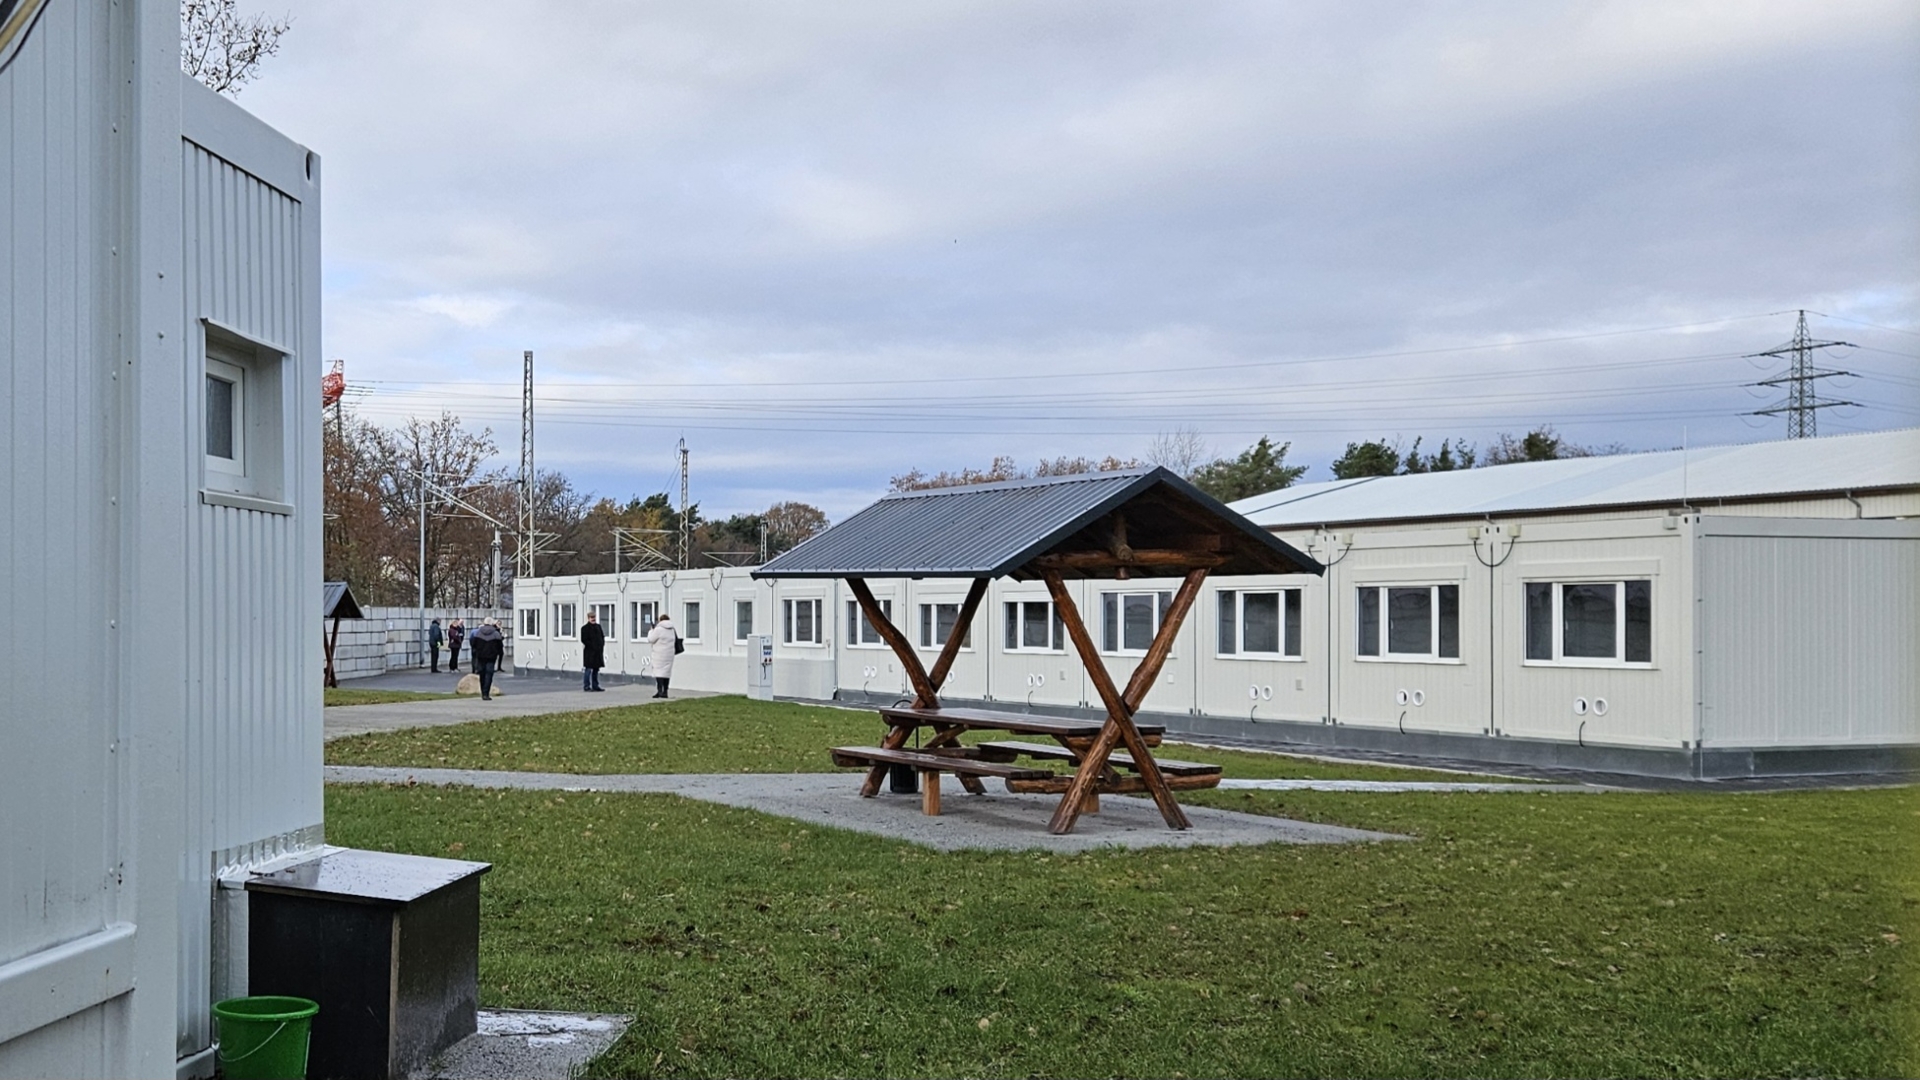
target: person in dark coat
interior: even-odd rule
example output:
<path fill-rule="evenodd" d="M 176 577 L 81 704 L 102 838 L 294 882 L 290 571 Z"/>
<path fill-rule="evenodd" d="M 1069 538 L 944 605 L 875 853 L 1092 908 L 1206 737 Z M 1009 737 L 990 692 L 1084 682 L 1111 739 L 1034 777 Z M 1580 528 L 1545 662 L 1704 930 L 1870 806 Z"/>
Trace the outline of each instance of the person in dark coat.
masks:
<path fill-rule="evenodd" d="M 437 674 L 440 670 L 439 661 L 441 649 L 445 639 L 439 618 L 431 619 L 430 627 L 427 633 L 427 644 L 429 649 L 431 661 L 431 671 Z"/>
<path fill-rule="evenodd" d="M 470 661 L 480 681 L 481 696 L 483 700 L 492 700 L 492 686 L 495 669 L 504 657 L 504 639 L 498 627 L 497 620 L 489 616 L 470 636 Z"/>
<path fill-rule="evenodd" d="M 459 661 L 463 643 L 467 633 L 463 620 L 458 617 L 454 617 L 447 626 L 447 635 L 449 651 L 448 671 L 452 673 L 459 674 Z"/>
<path fill-rule="evenodd" d="M 596 612 L 589 610 L 578 635 L 582 645 L 583 681 L 583 692 L 603 692 L 599 682 L 599 674 L 604 665 L 604 629 L 598 624 Z"/>

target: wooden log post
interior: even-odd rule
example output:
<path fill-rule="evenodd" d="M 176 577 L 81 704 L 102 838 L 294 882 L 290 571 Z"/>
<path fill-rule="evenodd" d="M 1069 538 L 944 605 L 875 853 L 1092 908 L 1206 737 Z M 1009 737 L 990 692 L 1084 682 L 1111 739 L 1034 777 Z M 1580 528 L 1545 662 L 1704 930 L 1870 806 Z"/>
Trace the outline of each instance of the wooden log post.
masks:
<path fill-rule="evenodd" d="M 1084 808 L 1087 796 L 1097 791 L 1095 785 L 1117 743 L 1123 743 L 1134 760 L 1136 771 L 1171 829 L 1185 829 L 1191 826 L 1154 761 L 1150 750 L 1132 720 L 1132 711 L 1112 680 L 1058 570 L 1049 569 L 1043 575 L 1062 622 L 1108 712 L 1108 718 L 1053 815 L 1049 828 L 1055 835 L 1070 832 Z M 1180 622 L 1172 616 L 1185 613 L 1177 600 L 1129 685 L 1151 686 L 1167 656 Z M 1189 608 L 1199 580 L 1204 580 L 1205 570 L 1192 571 L 1181 591 Z"/>
<path fill-rule="evenodd" d="M 913 706 L 922 709 L 939 709 L 938 689 L 956 659 L 967 628 L 987 590 L 988 579 L 976 579 L 964 603 L 961 615 L 937 659 L 933 675 L 928 674 L 906 637 L 886 615 L 863 578 L 847 578 L 848 584 L 862 612 L 898 658 L 916 693 Z M 863 797 L 874 797 L 887 773 L 888 765 L 874 765 L 860 789 Z M 886 749 L 897 749 L 905 744 L 909 729 L 896 726 L 880 744 Z M 977 777 L 962 775 L 959 779 L 963 788 L 972 794 L 984 794 L 985 788 Z"/>

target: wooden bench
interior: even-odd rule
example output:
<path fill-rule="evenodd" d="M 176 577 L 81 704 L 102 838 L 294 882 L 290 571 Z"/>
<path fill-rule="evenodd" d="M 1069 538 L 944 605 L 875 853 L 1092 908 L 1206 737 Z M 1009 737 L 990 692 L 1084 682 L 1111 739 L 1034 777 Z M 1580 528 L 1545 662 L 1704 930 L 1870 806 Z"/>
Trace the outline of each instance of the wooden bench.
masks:
<path fill-rule="evenodd" d="M 869 767 L 877 765 L 901 765 L 913 768 L 921 775 L 923 813 L 933 817 L 940 814 L 939 773 L 946 772 L 963 777 L 993 776 L 1007 781 L 1010 789 L 1015 782 L 1043 780 L 1054 775 L 1046 769 L 1017 766 L 984 759 L 968 748 L 947 748 L 934 752 L 899 750 L 868 746 L 831 748 L 831 756 L 835 765 L 843 767 Z"/>
<path fill-rule="evenodd" d="M 983 752 L 987 760 L 1010 762 L 1019 757 L 1025 757 L 1068 761 L 1076 764 L 1082 759 L 1079 754 L 1065 746 L 1013 741 L 982 743 L 976 748 Z M 1216 775 L 1222 773 L 1222 767 L 1216 764 L 1179 761 L 1155 756 L 1154 761 L 1161 771 L 1170 777 Z M 1132 756 L 1123 751 L 1113 751 L 1107 760 L 1117 768 L 1134 768 Z"/>

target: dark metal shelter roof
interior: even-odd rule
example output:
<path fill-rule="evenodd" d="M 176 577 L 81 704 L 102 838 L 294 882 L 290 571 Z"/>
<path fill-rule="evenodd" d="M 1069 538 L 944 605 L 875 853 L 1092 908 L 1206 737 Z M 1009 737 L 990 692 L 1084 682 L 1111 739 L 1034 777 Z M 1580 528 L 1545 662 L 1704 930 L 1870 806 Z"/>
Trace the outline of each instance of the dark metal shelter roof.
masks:
<path fill-rule="evenodd" d="M 755 570 L 755 578 L 860 577 L 993 577 L 1036 578 L 1048 567 L 1069 578 L 1165 576 L 1204 566 L 1219 575 L 1321 573 L 1318 563 L 1163 467 L 1155 467 L 891 494 Z"/>
<path fill-rule="evenodd" d="M 323 618 L 359 619 L 365 617 L 352 594 L 348 582 L 323 582 Z"/>

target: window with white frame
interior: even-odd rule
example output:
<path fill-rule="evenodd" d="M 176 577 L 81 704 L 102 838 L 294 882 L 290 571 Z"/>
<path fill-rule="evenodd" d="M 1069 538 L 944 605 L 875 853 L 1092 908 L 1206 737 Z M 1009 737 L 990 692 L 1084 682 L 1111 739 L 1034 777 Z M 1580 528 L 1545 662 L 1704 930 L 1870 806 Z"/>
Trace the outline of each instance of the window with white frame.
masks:
<path fill-rule="evenodd" d="M 1102 650 L 1111 653 L 1144 653 L 1150 646 L 1172 601 L 1171 591 L 1156 591 L 1103 593 L 1101 597 L 1102 621 Z"/>
<path fill-rule="evenodd" d="M 617 614 L 617 607 L 616 603 L 595 603 L 589 606 L 596 617 L 606 637 L 610 639 L 617 639 L 615 622 Z"/>
<path fill-rule="evenodd" d="M 944 647 L 959 620 L 962 603 L 919 603 L 919 648 L 936 650 Z M 961 645 L 961 649 L 972 649 L 971 626 L 964 629 Z"/>
<path fill-rule="evenodd" d="M 859 647 L 884 646 L 885 642 L 879 631 L 869 620 L 857 601 L 849 600 L 847 604 L 846 639 L 848 645 Z M 891 621 L 892 611 L 890 599 L 878 599 L 884 619 Z"/>
<path fill-rule="evenodd" d="M 752 634 L 754 625 L 754 603 L 750 598 L 735 601 L 735 624 L 734 639 L 735 643 L 745 643 Z"/>
<path fill-rule="evenodd" d="M 1061 651 L 1067 646 L 1064 625 L 1050 600 L 1005 601 L 1004 607 L 1005 619 L 1004 650 L 1008 652 Z"/>
<path fill-rule="evenodd" d="M 629 605 L 630 609 L 630 638 L 635 641 L 644 640 L 657 622 L 660 612 L 660 605 L 658 601 L 631 601 Z"/>
<path fill-rule="evenodd" d="M 1525 582 L 1526 661 L 1537 663 L 1562 663 L 1574 665 L 1652 665 L 1651 579 L 1635 579 L 1592 582 Z"/>
<path fill-rule="evenodd" d="M 523 638 L 539 638 L 541 634 L 541 610 L 537 608 L 518 609 L 518 616 L 519 636 Z"/>
<path fill-rule="evenodd" d="M 1459 656 L 1459 584 L 1435 585 L 1412 585 L 1362 586 L 1357 589 L 1357 654 L 1363 658 L 1410 661 L 1457 660 Z"/>
<path fill-rule="evenodd" d="M 685 601 L 683 605 L 682 635 L 687 641 L 696 642 L 701 640 L 702 631 L 701 627 L 702 605 L 699 601 Z"/>
<path fill-rule="evenodd" d="M 576 605 L 570 602 L 553 604 L 553 632 L 557 639 L 571 639 L 577 635 L 576 614 Z"/>
<path fill-rule="evenodd" d="M 281 380 L 283 354 L 211 324 L 205 324 L 203 391 L 204 462 L 202 485 L 207 501 L 275 512 L 288 512 L 290 508 L 279 504 L 284 497 Z"/>
<path fill-rule="evenodd" d="M 789 598 L 782 601 L 782 639 L 784 644 L 818 646 L 824 643 L 822 620 L 823 602 L 820 598 L 801 599 Z"/>
<path fill-rule="evenodd" d="M 1302 654 L 1302 589 L 1273 590 L 1221 590 L 1218 594 L 1217 642 L 1219 655 L 1255 658 L 1300 658 Z"/>

